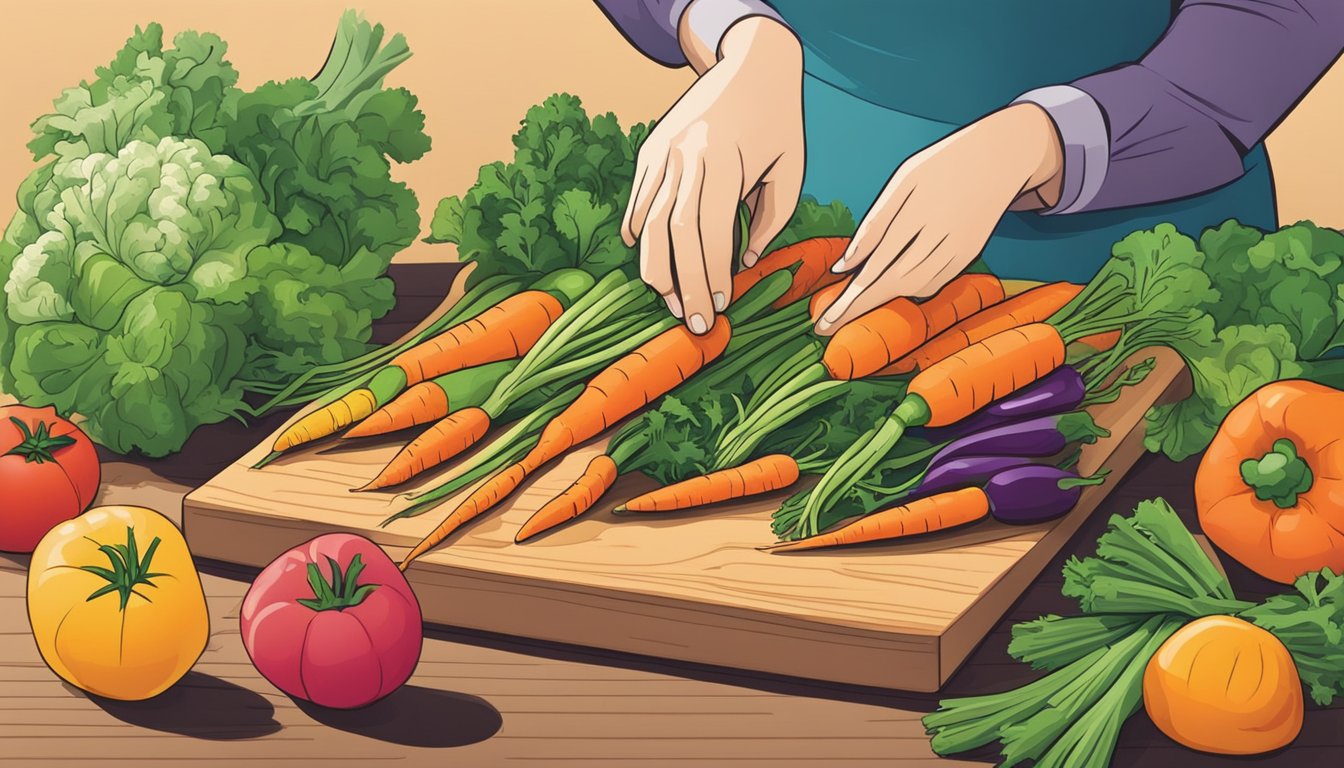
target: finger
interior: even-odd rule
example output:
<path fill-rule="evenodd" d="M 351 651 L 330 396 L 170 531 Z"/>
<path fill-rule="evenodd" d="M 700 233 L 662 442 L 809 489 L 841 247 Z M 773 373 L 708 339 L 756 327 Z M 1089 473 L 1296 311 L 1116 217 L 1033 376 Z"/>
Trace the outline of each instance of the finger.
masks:
<path fill-rule="evenodd" d="M 753 220 L 757 209 L 760 197 L 760 187 L 756 186 L 750 191 L 743 200 L 748 210 L 748 222 Z M 744 242 L 741 262 L 743 268 L 749 268 L 755 265 L 759 259 L 759 254 L 746 248 L 746 244 Z M 739 226 L 735 220 L 734 227 Z"/>
<path fill-rule="evenodd" d="M 643 231 L 656 194 L 662 186 L 667 174 L 668 158 L 659 158 L 652 166 L 641 161 L 622 223 L 622 237 L 628 247 L 633 247 Z M 641 153 L 641 157 L 650 149 L 646 147 Z"/>
<path fill-rule="evenodd" d="M 829 336 L 848 323 L 897 297 L 910 296 L 909 268 L 912 263 L 921 264 L 939 251 L 947 235 L 935 236 L 931 230 L 923 230 L 903 252 L 894 255 L 881 252 L 886 250 L 885 244 L 852 281 L 846 291 L 827 311 L 817 326 L 817 332 Z M 924 282 L 917 286 L 923 288 Z"/>
<path fill-rule="evenodd" d="M 786 172 L 772 173 L 759 185 L 758 198 L 748 231 L 746 253 L 753 264 L 789 222 L 797 205 L 801 192 L 802 176 L 801 169 L 791 169 Z M 744 264 L 749 260 L 744 256 Z"/>
<path fill-rule="evenodd" d="M 908 237 L 898 232 L 892 233 L 893 224 L 901 220 L 914 188 L 901 184 L 889 184 L 861 221 L 844 254 L 832 267 L 832 271 L 838 273 L 853 270 L 861 265 L 889 238 L 903 249 L 913 237 L 914 233 L 910 232 Z"/>
<path fill-rule="evenodd" d="M 704 334 L 713 326 L 714 314 L 704 255 L 704 246 L 701 238 L 700 203 L 705 176 L 703 157 L 688 161 L 681 175 L 671 210 L 670 225 L 673 268 L 677 283 L 677 292 L 684 308 L 687 327 L 695 334 Z"/>
<path fill-rule="evenodd" d="M 830 306 L 816 325 L 816 333 L 823 335 L 831 335 L 846 322 L 876 306 L 872 301 L 876 294 L 869 291 L 887 270 L 894 268 L 896 263 L 918 238 L 925 219 L 907 207 L 903 207 L 904 214 L 886 226 L 885 235 L 859 264 L 851 266 L 859 270 L 851 279 L 846 289 Z M 857 301 L 860 311 L 850 311 Z"/>
<path fill-rule="evenodd" d="M 664 298 L 672 314 L 680 319 L 682 315 L 682 308 L 676 292 L 673 276 L 670 231 L 671 212 L 675 193 L 674 183 L 676 177 L 668 178 L 665 173 L 663 182 L 651 197 L 645 229 L 639 240 L 641 279 Z"/>
<path fill-rule="evenodd" d="M 734 233 L 738 220 L 739 195 L 742 183 L 740 174 L 734 173 L 735 166 L 722 163 L 710 163 L 705 165 L 705 177 L 700 197 L 699 212 L 699 231 L 712 307 L 715 312 L 723 312 L 732 298 L 732 279 L 734 255 Z"/>

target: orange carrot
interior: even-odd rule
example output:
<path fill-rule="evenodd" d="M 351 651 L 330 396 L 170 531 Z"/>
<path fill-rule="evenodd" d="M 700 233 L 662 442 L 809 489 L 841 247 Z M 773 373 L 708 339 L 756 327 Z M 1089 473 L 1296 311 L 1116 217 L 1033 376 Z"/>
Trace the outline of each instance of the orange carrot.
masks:
<path fill-rule="evenodd" d="M 618 476 L 618 469 L 614 461 L 604 453 L 591 460 L 583 474 L 563 492 L 548 502 L 528 519 L 516 534 L 515 542 L 519 543 L 577 517 L 591 508 L 614 484 Z"/>
<path fill-rule="evenodd" d="M 790 552 L 879 541 L 938 531 L 977 521 L 989 515 L 989 499 L 982 489 L 973 487 L 933 495 L 868 515 L 854 522 L 829 532 L 790 542 L 763 548 L 770 553 Z"/>
<path fill-rule="evenodd" d="M 799 479 L 799 467 L 794 457 L 782 454 L 770 454 L 737 466 L 695 477 L 660 488 L 632 499 L 615 511 L 660 512 L 685 509 L 769 492 L 790 486 Z"/>
<path fill-rule="evenodd" d="M 404 483 L 413 477 L 468 450 L 486 434 L 491 422 L 489 414 L 479 407 L 467 407 L 459 410 L 440 420 L 405 446 L 370 482 L 358 490 L 364 491 L 380 489 Z"/>
<path fill-rule="evenodd" d="M 1001 282 L 990 274 L 969 274 L 958 277 L 929 299 L 918 303 L 904 297 L 895 299 L 869 312 L 840 328 L 828 341 L 822 360 L 834 379 L 855 379 L 877 373 L 960 320 L 1002 300 L 1004 295 Z"/>
<path fill-rule="evenodd" d="M 696 336 L 681 324 L 660 334 L 606 368 L 589 382 L 573 403 L 549 422 L 528 454 L 481 485 L 454 509 L 440 525 L 413 548 L 400 565 L 403 570 L 418 557 L 436 546 L 455 530 L 487 511 L 518 488 L 533 473 L 574 446 L 593 438 L 609 427 L 686 380 L 723 353 L 732 334 L 728 316 L 721 316 L 707 334 Z"/>
<path fill-rule="evenodd" d="M 528 290 L 510 297 L 470 319 L 395 357 L 390 364 L 405 371 L 408 386 L 460 369 L 523 356 L 562 313 L 563 307 L 560 301 L 548 292 L 537 290 Z"/>
<path fill-rule="evenodd" d="M 795 264 L 800 265 L 788 290 L 770 305 L 775 308 L 783 307 L 819 289 L 844 279 L 845 275 L 835 273 L 830 270 L 843 254 L 850 241 L 850 237 L 816 237 L 794 243 L 777 249 L 765 255 L 754 265 L 737 273 L 733 280 L 733 296 L 737 298 L 742 296 L 767 275 L 790 267 Z"/>
<path fill-rule="evenodd" d="M 823 314 L 840 295 L 849 284 L 849 278 L 845 279 L 822 288 L 814 293 L 809 303 L 809 314 L 814 324 L 820 321 Z"/>
<path fill-rule="evenodd" d="M 447 395 L 442 386 L 429 380 L 414 385 L 383 407 L 347 431 L 342 437 L 347 439 L 382 435 L 439 419 L 448 414 L 450 405 Z"/>
<path fill-rule="evenodd" d="M 1065 282 L 1058 282 L 1036 287 L 973 314 L 940 333 L 909 354 L 879 372 L 880 375 L 906 374 L 916 369 L 923 370 L 953 354 L 1004 330 L 1045 320 L 1067 304 L 1081 292 L 1083 286 Z"/>
<path fill-rule="evenodd" d="M 1099 333 L 1079 339 L 1076 343 L 1090 347 L 1098 352 L 1106 352 L 1113 348 L 1120 340 L 1122 332 L 1121 330 L 1114 330 L 1114 331 Z"/>
<path fill-rule="evenodd" d="M 1056 328 L 1046 323 L 1032 323 L 1001 332 L 956 353 L 925 370 L 911 380 L 906 396 L 918 395 L 927 406 L 929 417 L 924 426 L 937 427 L 955 423 L 995 400 L 1013 392 L 1058 368 L 1065 360 L 1065 342 Z"/>

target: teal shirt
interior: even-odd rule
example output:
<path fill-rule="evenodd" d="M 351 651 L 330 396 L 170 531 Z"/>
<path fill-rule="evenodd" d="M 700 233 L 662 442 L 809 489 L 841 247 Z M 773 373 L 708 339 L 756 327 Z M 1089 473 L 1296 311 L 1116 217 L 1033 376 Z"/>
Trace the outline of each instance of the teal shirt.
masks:
<path fill-rule="evenodd" d="M 819 2 L 815 0 L 773 0 L 771 4 L 802 40 L 805 57 L 804 103 L 808 154 L 804 192 L 824 201 L 842 200 L 861 218 L 899 164 L 916 152 L 1034 88 L 1067 82 L 1141 57 L 1160 38 L 1171 20 L 1170 0 L 997 0 L 891 0 L 887 2 Z M 1130 232 L 1167 221 L 1194 235 L 1231 217 L 1269 230 L 1277 226 L 1272 182 L 1263 148 L 1256 146 L 1244 157 L 1244 175 L 1230 183 L 1205 193 L 1159 204 L 1073 214 L 1007 213 L 981 255 L 988 266 L 1005 278 L 1086 281 L 1109 255 L 1112 244 Z"/>

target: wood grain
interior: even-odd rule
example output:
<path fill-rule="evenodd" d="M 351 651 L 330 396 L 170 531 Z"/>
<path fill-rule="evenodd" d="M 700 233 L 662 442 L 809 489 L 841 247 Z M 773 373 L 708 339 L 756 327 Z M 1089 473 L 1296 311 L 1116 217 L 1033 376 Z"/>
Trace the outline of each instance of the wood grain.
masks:
<path fill-rule="evenodd" d="M 408 574 L 421 600 L 427 622 L 694 662 L 839 682 L 932 692 L 941 686 L 1140 455 L 1143 413 L 1173 390 L 1183 370 L 1174 353 L 1157 350 L 1158 365 L 1148 379 L 1115 402 L 1097 407 L 1093 416 L 1112 436 L 1085 448 L 1080 467 L 1088 473 L 1104 465 L 1113 471 L 1105 484 L 1086 489 L 1075 512 L 1048 524 L 1021 527 L 988 522 L 907 542 L 852 551 L 783 556 L 757 551 L 772 540 L 767 521 L 780 496 L 686 515 L 629 518 L 610 515 L 610 507 L 647 487 L 636 478 L 624 478 L 599 509 L 563 529 L 519 547 L 511 541 L 521 522 L 570 483 L 605 444 L 600 440 L 573 452 L 522 489 L 500 510 L 484 517 L 417 562 Z M 266 454 L 274 434 L 185 499 L 183 517 L 189 543 L 200 556 L 257 567 L 313 535 L 336 530 L 363 533 L 399 555 L 437 525 L 454 500 L 427 514 L 380 527 L 382 520 L 408 502 L 399 495 L 351 493 L 389 459 L 400 444 L 310 449 L 256 471 L 249 467 Z M 440 478 L 428 478 L 415 489 L 429 488 Z"/>

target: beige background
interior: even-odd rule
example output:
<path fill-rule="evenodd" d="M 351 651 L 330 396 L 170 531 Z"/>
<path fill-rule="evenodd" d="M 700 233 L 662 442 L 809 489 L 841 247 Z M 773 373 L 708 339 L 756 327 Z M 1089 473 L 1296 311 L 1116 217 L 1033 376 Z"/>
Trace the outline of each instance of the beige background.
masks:
<path fill-rule="evenodd" d="M 361 6 L 373 20 L 407 36 L 414 55 L 391 79 L 418 94 L 435 145 L 427 158 L 397 171 L 419 194 L 426 223 L 438 198 L 467 189 L 481 164 L 511 155 L 510 137 L 526 107 L 562 89 L 580 95 L 591 112 L 614 110 L 625 123 L 657 117 L 691 81 L 687 71 L 665 69 L 635 53 L 590 0 L 188 0 L 64 0 L 58 3 L 5 0 L 0 16 L 7 44 L 0 46 L 0 220 L 7 222 L 14 208 L 12 193 L 33 164 L 25 148 L 30 120 L 50 109 L 51 99 L 107 61 L 137 23 L 161 21 L 169 38 L 184 27 L 216 32 L 230 45 L 229 57 L 241 74 L 241 86 L 314 73 L 324 59 L 340 10 Z M 1336 65 L 1269 140 L 1283 220 L 1310 219 L 1344 228 L 1344 63 Z M 445 256 L 443 247 L 415 246 L 408 257 Z"/>

